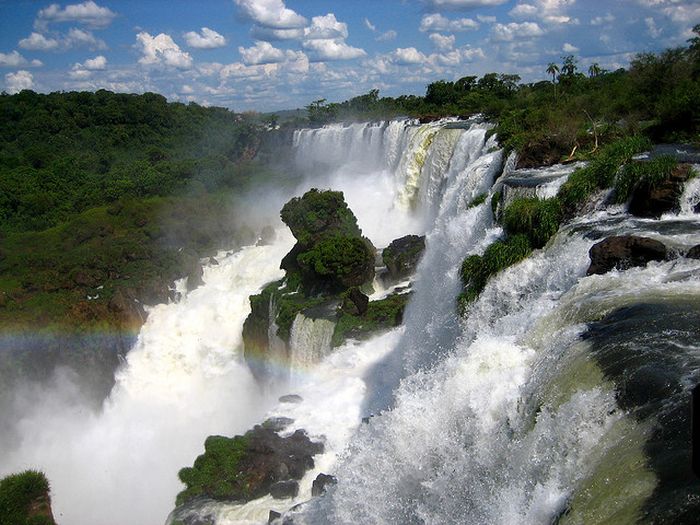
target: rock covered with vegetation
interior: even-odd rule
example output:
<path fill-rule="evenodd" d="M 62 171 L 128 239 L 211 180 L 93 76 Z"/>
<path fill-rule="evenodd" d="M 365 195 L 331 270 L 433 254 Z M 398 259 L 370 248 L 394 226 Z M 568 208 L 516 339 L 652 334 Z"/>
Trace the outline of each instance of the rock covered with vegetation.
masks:
<path fill-rule="evenodd" d="M 41 472 L 29 470 L 21 473 L 10 475 L 0 480 L 0 525 L 55 525 L 50 499 L 50 488 L 46 476 Z"/>
<path fill-rule="evenodd" d="M 391 242 L 382 252 L 382 259 L 387 268 L 390 279 L 397 281 L 403 279 L 414 273 L 418 263 L 425 249 L 425 236 L 411 235 L 407 235 Z"/>
<path fill-rule="evenodd" d="M 220 436 L 209 436 L 205 442 L 205 451 L 195 461 L 192 467 L 180 469 L 179 478 L 187 487 L 177 496 L 176 505 L 181 506 L 196 498 L 202 497 L 223 501 L 247 502 L 273 492 L 281 497 L 291 497 L 297 480 L 301 479 L 307 470 L 314 467 L 313 455 L 322 453 L 324 448 L 322 443 L 312 441 L 303 430 L 298 430 L 286 437 L 281 437 L 274 429 L 264 425 L 258 425 L 245 434 L 231 438 Z"/>

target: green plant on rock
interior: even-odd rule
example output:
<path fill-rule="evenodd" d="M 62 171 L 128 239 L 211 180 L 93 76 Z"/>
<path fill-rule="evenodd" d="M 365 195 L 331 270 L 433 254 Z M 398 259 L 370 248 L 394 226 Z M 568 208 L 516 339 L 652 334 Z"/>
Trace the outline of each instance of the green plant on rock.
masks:
<path fill-rule="evenodd" d="M 338 346 L 350 337 L 358 339 L 368 336 L 379 330 L 392 328 L 398 326 L 402 323 L 404 309 L 411 295 L 409 292 L 402 294 L 393 294 L 381 300 L 369 302 L 367 312 L 363 315 L 359 316 L 342 313 L 337 321 L 331 341 L 332 346 Z"/>
<path fill-rule="evenodd" d="M 630 197 L 637 187 L 644 188 L 653 189 L 658 186 L 661 182 L 669 178 L 679 163 L 673 156 L 660 156 L 647 162 L 635 162 L 625 165 L 621 172 L 615 180 L 614 186 L 615 192 L 615 202 L 619 204 L 626 202 Z"/>
<path fill-rule="evenodd" d="M 557 198 L 544 199 L 534 198 L 518 198 L 508 205 L 503 214 L 503 226 L 508 235 L 524 234 L 533 248 L 542 248 L 557 231 L 562 220 L 562 212 L 560 203 Z"/>
<path fill-rule="evenodd" d="M 196 497 L 204 495 L 213 499 L 224 500 L 230 498 L 231 494 L 246 493 L 247 481 L 241 473 L 240 464 L 246 453 L 248 442 L 246 436 L 238 436 L 231 438 L 220 436 L 209 436 L 205 442 L 205 452 L 196 458 L 193 467 L 186 467 L 181 469 L 178 474 L 181 481 L 186 485 L 186 489 L 177 494 L 176 502 L 178 506 L 186 503 Z"/>
<path fill-rule="evenodd" d="M 10 475 L 0 480 L 0 525 L 53 525 L 48 498 L 50 487 L 46 477 L 41 471 L 29 470 L 21 473 Z M 39 507 L 44 506 L 46 508 L 37 508 L 37 503 Z"/>

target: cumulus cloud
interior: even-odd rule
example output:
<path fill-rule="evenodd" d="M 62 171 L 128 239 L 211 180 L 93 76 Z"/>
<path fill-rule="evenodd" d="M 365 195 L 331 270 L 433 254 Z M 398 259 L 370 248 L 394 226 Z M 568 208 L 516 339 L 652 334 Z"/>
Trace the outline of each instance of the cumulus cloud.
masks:
<path fill-rule="evenodd" d="M 47 51 L 59 49 L 60 43 L 58 40 L 52 38 L 48 38 L 41 34 L 36 32 L 32 32 L 29 37 L 20 40 L 18 44 L 23 49 L 39 51 Z"/>
<path fill-rule="evenodd" d="M 505 3 L 509 0 L 428 0 L 425 2 L 436 10 L 444 9 L 447 10 L 458 10 L 471 9 L 481 7 L 497 6 Z"/>
<path fill-rule="evenodd" d="M 462 18 L 454 20 L 451 20 L 440 14 L 437 13 L 433 14 L 424 15 L 418 28 L 422 32 L 427 32 L 448 31 L 455 32 L 460 31 L 475 30 L 479 28 L 479 23 L 470 18 Z"/>
<path fill-rule="evenodd" d="M 306 19 L 292 10 L 287 8 L 282 0 L 234 0 L 240 10 L 245 16 L 253 21 L 260 26 L 275 29 L 287 29 L 300 28 L 304 27 L 308 24 Z"/>
<path fill-rule="evenodd" d="M 440 50 L 449 50 L 453 48 L 455 44 L 455 35 L 443 35 L 439 33 L 433 33 L 429 35 L 431 41 L 436 48 Z"/>
<path fill-rule="evenodd" d="M 301 40 L 304 36 L 304 28 L 286 29 L 274 29 L 255 25 L 251 30 L 251 37 L 256 40 L 273 41 L 296 40 Z"/>
<path fill-rule="evenodd" d="M 517 23 L 513 22 L 508 24 L 495 24 L 492 29 L 492 39 L 495 41 L 512 41 L 515 39 L 525 39 L 538 37 L 543 35 L 544 33 L 538 24 L 534 22 L 529 22 Z"/>
<path fill-rule="evenodd" d="M 395 63 L 402 65 L 419 64 L 427 61 L 427 57 L 413 46 L 408 48 L 398 48 L 394 51 L 393 56 Z"/>
<path fill-rule="evenodd" d="M 141 32 L 136 35 L 137 42 L 136 46 L 140 49 L 143 55 L 139 60 L 139 64 L 150 65 L 162 64 L 180 69 L 189 69 L 192 65 L 192 59 L 188 52 L 183 52 L 168 34 L 163 33 L 153 36 L 146 32 Z"/>
<path fill-rule="evenodd" d="M 106 49 L 107 45 L 103 40 L 96 38 L 92 32 L 76 28 L 71 28 L 63 40 L 63 44 L 66 48 L 83 47 L 87 47 L 91 49 Z"/>
<path fill-rule="evenodd" d="M 647 27 L 647 31 L 650 36 L 655 39 L 660 37 L 663 31 L 663 30 L 656 25 L 656 20 L 652 17 L 645 18 L 645 23 Z"/>
<path fill-rule="evenodd" d="M 98 70 L 102 70 L 106 69 L 107 60 L 103 55 L 99 55 L 91 59 L 88 59 L 82 64 L 85 69 L 93 71 Z"/>
<path fill-rule="evenodd" d="M 10 94 L 14 94 L 26 89 L 31 89 L 33 86 L 33 75 L 28 71 L 24 70 L 20 70 L 13 73 L 9 73 L 5 75 L 5 89 Z"/>
<path fill-rule="evenodd" d="M 273 47 L 269 42 L 263 41 L 259 41 L 251 48 L 238 47 L 238 50 L 243 60 L 243 63 L 247 65 L 254 65 L 276 63 L 282 62 L 285 58 L 285 54 L 283 50 Z"/>
<path fill-rule="evenodd" d="M 94 1 L 90 0 L 79 4 L 74 4 L 68 5 L 62 9 L 59 4 L 52 4 L 45 8 L 39 11 L 35 24 L 36 28 L 45 29 L 51 22 L 77 22 L 93 28 L 102 28 L 108 26 L 117 15 L 108 8 L 97 5 Z"/>
<path fill-rule="evenodd" d="M 366 52 L 362 49 L 353 47 L 347 44 L 341 39 L 314 39 L 303 42 L 304 49 L 310 52 L 315 61 L 323 61 L 348 60 L 366 56 Z"/>
<path fill-rule="evenodd" d="M 577 53 L 579 50 L 579 48 L 567 42 L 568 43 L 564 43 L 562 47 L 562 51 L 566 53 Z"/>
<path fill-rule="evenodd" d="M 570 17 L 567 13 L 568 9 L 576 3 L 576 0 L 529 0 L 526 2 L 522 2 L 515 6 L 509 13 L 511 17 L 518 18 L 527 18 L 534 17 L 551 24 L 559 24 L 578 23 L 577 19 Z"/>
<path fill-rule="evenodd" d="M 200 49 L 211 49 L 223 47 L 226 45 L 226 40 L 224 36 L 217 32 L 207 27 L 202 27 L 200 33 L 193 31 L 188 32 L 184 34 L 185 41 L 189 47 Z"/>
<path fill-rule="evenodd" d="M 39 67 L 44 64 L 39 60 L 35 60 L 29 61 L 18 52 L 15 50 L 9 53 L 0 53 L 0 67 L 13 67 L 26 66 Z"/>
<path fill-rule="evenodd" d="M 304 37 L 307 39 L 344 39 L 348 37 L 348 33 L 347 24 L 338 21 L 333 13 L 330 13 L 324 16 L 317 16 L 312 18 L 312 22 L 310 26 L 304 29 Z"/>

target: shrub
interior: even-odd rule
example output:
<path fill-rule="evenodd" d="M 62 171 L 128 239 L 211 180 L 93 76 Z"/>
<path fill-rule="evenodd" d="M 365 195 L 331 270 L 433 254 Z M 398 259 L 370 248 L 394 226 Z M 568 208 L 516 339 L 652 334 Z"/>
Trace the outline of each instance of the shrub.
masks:
<path fill-rule="evenodd" d="M 678 163 L 674 157 L 670 156 L 661 156 L 646 162 L 636 162 L 628 164 L 624 167 L 615 181 L 614 187 L 615 191 L 615 202 L 619 204 L 626 202 L 638 186 L 639 187 L 653 189 L 661 182 L 669 177 L 676 167 Z"/>
<path fill-rule="evenodd" d="M 29 516 L 31 507 L 39 499 L 47 497 L 50 488 L 46 476 L 41 472 L 33 470 L 28 470 L 22 473 L 10 475 L 0 480 L 0 525 L 20 525 L 42 523 L 53 523 L 48 517 L 38 514 L 32 517 Z M 49 509 L 45 510 L 49 513 Z"/>

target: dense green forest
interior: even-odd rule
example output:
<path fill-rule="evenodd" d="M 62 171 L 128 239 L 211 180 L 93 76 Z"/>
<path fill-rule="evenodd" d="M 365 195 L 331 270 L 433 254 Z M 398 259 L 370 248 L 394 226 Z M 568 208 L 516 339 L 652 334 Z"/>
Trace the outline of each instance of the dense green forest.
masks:
<path fill-rule="evenodd" d="M 469 116 L 479 113 L 497 123 L 496 132 L 501 143 L 508 149 L 517 149 L 520 153 L 520 166 L 547 164 L 597 151 L 598 147 L 627 135 L 642 133 L 655 141 L 700 141 L 700 25 L 694 27 L 695 37 L 690 39 L 687 46 L 667 50 L 659 54 L 647 53 L 638 54 L 627 68 L 608 72 L 595 63 L 582 72 L 578 60 L 574 55 L 563 56 L 561 64 L 551 63 L 541 72 L 546 79 L 535 83 L 520 83 L 520 76 L 510 74 L 490 73 L 481 76 L 465 76 L 455 81 L 439 80 L 428 85 L 425 96 L 405 95 L 397 97 L 379 97 L 379 90 L 374 90 L 341 103 L 328 103 L 322 99 L 307 105 L 309 123 L 313 125 L 336 121 L 386 118 L 400 115 L 424 118 L 458 115 Z"/>

